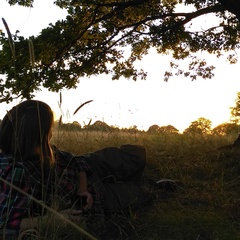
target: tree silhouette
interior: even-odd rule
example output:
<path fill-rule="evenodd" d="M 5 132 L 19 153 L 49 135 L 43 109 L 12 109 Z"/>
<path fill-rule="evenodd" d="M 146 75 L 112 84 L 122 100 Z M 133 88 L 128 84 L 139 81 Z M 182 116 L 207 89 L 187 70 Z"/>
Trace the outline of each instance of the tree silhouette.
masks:
<path fill-rule="evenodd" d="M 230 121 L 235 124 L 239 124 L 240 122 L 240 92 L 238 92 L 237 95 L 237 97 L 235 101 L 235 105 L 234 107 L 230 107 L 231 113 Z"/>
<path fill-rule="evenodd" d="M 204 134 L 210 134 L 211 132 L 211 128 L 212 122 L 208 119 L 201 117 L 199 118 L 195 121 L 193 121 L 187 129 L 185 129 L 183 133 L 187 133 Z"/>
<path fill-rule="evenodd" d="M 150 126 L 147 131 L 149 133 L 159 133 L 160 131 L 160 127 L 158 125 L 154 124 L 155 125 Z"/>
<path fill-rule="evenodd" d="M 223 123 L 219 125 L 212 129 L 212 133 L 214 134 L 221 135 L 227 135 L 239 133 L 240 129 L 240 126 L 236 125 L 238 124 L 230 123 Z"/>
<path fill-rule="evenodd" d="M 91 125 L 87 126 L 85 126 L 85 129 L 95 131 L 111 131 L 112 128 L 106 123 L 101 121 L 97 121 Z"/>
<path fill-rule="evenodd" d="M 222 52 L 229 52 L 228 58 L 229 62 L 236 62 L 236 51 L 239 47 L 240 0 L 217 0 L 213 1 L 203 0 L 164 1 L 154 0 L 119 0 L 115 1 L 97 0 L 67 0 L 55 0 L 56 6 L 67 10 L 67 15 L 65 20 L 58 21 L 42 30 L 38 36 L 32 36 L 27 39 L 17 33 L 11 34 L 11 28 L 7 26 L 8 22 L 4 21 L 7 30 L 6 34 L 2 31 L 0 37 L 0 73 L 4 75 L 0 80 L 0 92 L 2 101 L 11 101 L 14 97 L 31 98 L 36 90 L 43 87 L 56 92 L 63 88 L 71 89 L 77 86 L 79 78 L 99 74 L 111 74 L 113 79 L 117 79 L 121 77 L 130 78 L 134 80 L 146 78 L 146 71 L 137 69 L 134 65 L 135 61 L 140 60 L 147 54 L 150 48 L 156 48 L 158 53 L 171 55 L 176 60 L 189 59 L 189 69 L 180 69 L 176 62 L 170 61 L 171 70 L 166 72 L 163 78 L 167 81 L 173 74 L 186 76 L 194 80 L 198 77 L 209 78 L 213 76 L 213 66 L 208 66 L 205 59 L 199 59 L 195 53 L 202 50 L 221 57 Z M 210 15 L 217 20 L 215 25 L 203 26 L 190 28 L 194 21 L 202 16 Z M 30 7 L 34 0 L 6 0 L 10 4 L 17 4 Z M 126 46 L 129 51 L 126 55 Z"/>
<path fill-rule="evenodd" d="M 179 130 L 175 128 L 175 127 L 171 125 L 166 125 L 168 126 L 164 126 L 160 127 L 160 132 L 171 133 L 179 133 Z"/>

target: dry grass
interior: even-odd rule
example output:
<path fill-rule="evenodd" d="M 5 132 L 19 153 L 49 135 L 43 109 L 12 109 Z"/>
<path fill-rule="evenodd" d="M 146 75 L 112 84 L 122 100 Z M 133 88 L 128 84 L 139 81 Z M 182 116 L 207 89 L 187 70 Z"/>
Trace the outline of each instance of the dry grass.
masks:
<path fill-rule="evenodd" d="M 147 150 L 148 161 L 145 176 L 155 180 L 167 178 L 178 180 L 182 183 L 176 192 L 170 192 L 162 190 L 153 191 L 154 199 L 153 204 L 147 208 L 127 215 L 112 219 L 99 225 L 93 225 L 89 231 L 99 237 L 99 239 L 139 239 L 150 240 L 154 239 L 173 240 L 191 240 L 240 239 L 240 209 L 239 205 L 240 193 L 239 187 L 240 181 L 240 153 L 230 148 L 216 150 L 221 146 L 230 144 L 235 140 L 236 136 L 210 136 L 167 134 L 150 134 L 143 132 L 131 133 L 121 132 L 103 132 L 99 131 L 91 132 L 90 131 L 62 132 L 57 131 L 53 139 L 53 143 L 63 150 L 69 151 L 75 154 L 84 154 L 88 152 L 95 151 L 108 146 L 119 146 L 126 143 L 133 144 L 139 144 L 145 146 Z"/>

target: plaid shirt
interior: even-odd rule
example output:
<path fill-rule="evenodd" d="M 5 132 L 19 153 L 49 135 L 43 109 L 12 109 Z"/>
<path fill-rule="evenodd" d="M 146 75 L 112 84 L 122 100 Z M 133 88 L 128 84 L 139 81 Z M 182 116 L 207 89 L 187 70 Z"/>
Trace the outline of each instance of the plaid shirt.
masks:
<path fill-rule="evenodd" d="M 58 175 L 59 187 L 58 194 L 61 198 L 60 203 L 62 203 L 64 207 L 72 207 L 72 204 L 76 204 L 76 208 L 81 207 L 79 203 L 79 198 L 76 194 L 77 188 L 76 190 L 78 180 L 77 177 L 79 172 L 83 171 L 87 174 L 88 186 L 88 191 L 92 194 L 93 200 L 93 205 L 90 211 L 91 215 L 104 215 L 104 205 L 103 188 L 102 184 L 92 170 L 88 162 L 89 157 L 85 156 L 75 156 L 68 152 L 63 151 L 59 150 L 56 146 L 52 146 L 56 162 L 56 171 Z"/>
<path fill-rule="evenodd" d="M 9 229 L 18 230 L 20 226 L 21 221 L 29 205 L 29 199 L 25 196 L 7 184 L 1 181 L 0 186 L 0 229 L 5 227 Z M 31 193 L 29 181 L 26 177 L 27 176 L 26 171 L 20 163 L 13 166 L 12 157 L 0 155 L 0 177 L 7 181 L 13 185 L 19 188 L 23 191 L 30 194 Z"/>
<path fill-rule="evenodd" d="M 53 190 L 50 186 L 57 186 L 58 197 L 60 197 L 59 202 L 65 207 L 70 203 L 71 205 L 75 199 L 76 201 L 77 176 L 80 171 L 85 171 L 90 180 L 93 174 L 90 167 L 87 162 L 87 158 L 83 156 L 74 156 L 67 152 L 61 151 L 54 146 L 52 146 L 56 162 L 54 170 L 55 173 L 47 185 L 43 187 L 46 189 L 46 197 L 44 202 L 49 205 L 51 204 L 53 197 Z M 5 229 L 19 230 L 23 218 L 30 215 L 35 216 L 37 215 L 35 202 L 10 186 L 0 180 L 0 229 L 7 228 Z M 0 177 L 34 197 L 38 199 L 42 199 L 42 177 L 41 173 L 34 163 L 29 161 L 26 165 L 20 162 L 14 163 L 12 157 L 1 154 L 0 157 Z M 94 204 L 91 210 L 94 213 L 102 212 L 102 195 L 94 186 L 89 186 L 89 191 L 93 196 Z M 88 182 L 91 185 L 91 181 Z"/>

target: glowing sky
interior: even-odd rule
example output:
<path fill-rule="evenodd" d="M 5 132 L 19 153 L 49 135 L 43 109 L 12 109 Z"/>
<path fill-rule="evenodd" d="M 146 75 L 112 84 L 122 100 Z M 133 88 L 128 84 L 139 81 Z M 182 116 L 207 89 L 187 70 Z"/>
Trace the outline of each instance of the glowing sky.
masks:
<path fill-rule="evenodd" d="M 216 66 L 215 75 L 213 79 L 205 80 L 199 79 L 193 82 L 182 77 L 175 77 L 171 79 L 167 83 L 163 81 L 164 70 L 169 69 L 169 57 L 157 55 L 154 49 L 140 62 L 136 64 L 149 73 L 146 81 L 139 80 L 135 82 L 127 79 L 121 79 L 117 81 L 112 81 L 110 76 L 102 75 L 80 80 L 80 84 L 76 90 L 66 90 L 62 91 L 62 100 L 61 112 L 58 105 L 59 99 L 59 93 L 51 93 L 45 90 L 37 94 L 36 99 L 42 100 L 48 103 L 52 108 L 58 117 L 63 113 L 63 121 L 68 122 L 77 121 L 82 125 L 92 119 L 92 122 L 99 120 L 106 122 L 107 124 L 122 127 L 127 127 L 135 125 L 140 129 L 147 130 L 149 126 L 155 124 L 162 126 L 170 124 L 181 131 L 187 128 L 191 122 L 196 120 L 200 117 L 204 117 L 212 121 L 213 127 L 225 122 L 229 121 L 230 115 L 229 107 L 234 106 L 234 102 L 240 89 L 239 72 L 239 63 L 231 65 L 225 61 L 225 58 L 218 59 L 203 52 L 202 57 L 207 58 L 209 63 Z M 36 35 L 51 22 L 53 23 L 60 18 L 64 16 L 65 12 L 53 6 L 51 0 L 35 0 L 34 8 L 30 9 L 16 6 L 10 8 L 5 1 L 1 1 L 0 6 L 0 14 L 7 22 L 12 33 L 19 29 L 21 35 L 27 36 Z M 1 103 L 0 110 L 0 118 L 2 118 L 6 111 L 19 101 L 15 101 L 8 105 Z M 85 106 L 73 117 L 73 112 L 79 105 L 88 100 L 94 101 Z M 5 30 L 1 21 L 0 29 Z"/>

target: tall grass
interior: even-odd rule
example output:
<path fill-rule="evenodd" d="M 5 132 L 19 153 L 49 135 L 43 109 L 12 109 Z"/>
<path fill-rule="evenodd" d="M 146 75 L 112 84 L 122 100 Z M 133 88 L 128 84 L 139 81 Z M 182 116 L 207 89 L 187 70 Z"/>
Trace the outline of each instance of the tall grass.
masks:
<path fill-rule="evenodd" d="M 162 189 L 152 191 L 154 200 L 152 205 L 146 208 L 123 217 L 115 218 L 110 226 L 104 224 L 94 228 L 88 229 L 101 239 L 141 239 L 148 240 L 152 239 L 175 240 L 190 240 L 194 239 L 198 240 L 223 239 L 240 239 L 240 209 L 239 205 L 240 193 L 239 187 L 240 181 L 239 172 L 240 174 L 240 155 L 237 150 L 229 147 L 220 151 L 217 148 L 230 144 L 235 140 L 236 136 L 196 135 L 188 135 L 164 133 L 152 134 L 144 132 L 132 133 L 127 133 L 126 131 L 112 132 L 90 131 L 61 131 L 54 136 L 52 141 L 58 145 L 61 149 L 72 152 L 75 154 L 84 154 L 88 152 L 95 151 L 108 146 L 119 146 L 126 143 L 143 145 L 147 150 L 147 165 L 144 177 L 156 180 L 168 178 L 179 181 L 179 188 L 174 192 L 169 192 Z M 108 228 L 107 234 L 103 234 L 105 228 Z"/>

